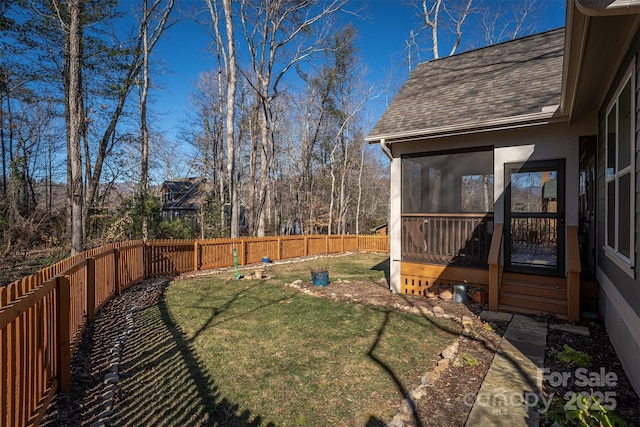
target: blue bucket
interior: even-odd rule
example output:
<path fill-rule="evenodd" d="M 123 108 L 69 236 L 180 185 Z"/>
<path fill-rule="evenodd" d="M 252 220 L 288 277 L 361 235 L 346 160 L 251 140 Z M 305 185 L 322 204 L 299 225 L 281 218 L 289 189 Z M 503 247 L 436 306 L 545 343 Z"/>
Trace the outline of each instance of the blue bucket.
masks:
<path fill-rule="evenodd" d="M 311 274 L 312 278 L 312 282 L 314 286 L 328 286 L 329 284 L 329 280 L 328 271 L 312 271 Z"/>
<path fill-rule="evenodd" d="M 268 257 L 262 257 L 262 262 L 265 263 L 270 263 L 270 258 Z"/>

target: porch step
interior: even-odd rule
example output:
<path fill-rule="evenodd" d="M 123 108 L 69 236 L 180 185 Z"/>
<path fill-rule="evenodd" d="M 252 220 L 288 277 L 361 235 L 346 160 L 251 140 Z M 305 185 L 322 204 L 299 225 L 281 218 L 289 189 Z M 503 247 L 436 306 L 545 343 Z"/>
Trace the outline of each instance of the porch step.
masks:
<path fill-rule="evenodd" d="M 519 294 L 527 296 L 535 296 L 556 299 L 566 301 L 567 296 L 565 283 L 547 283 L 539 282 L 535 279 L 523 280 L 511 280 L 503 279 L 501 291 L 514 294 Z"/>
<path fill-rule="evenodd" d="M 567 314 L 567 305 L 566 300 L 532 295 L 527 295 L 519 293 L 508 292 L 501 290 L 499 298 L 500 306 L 508 306 L 526 309 L 530 309 L 537 313 Z"/>
<path fill-rule="evenodd" d="M 500 304 L 498 308 L 499 311 L 522 314 L 543 315 L 549 314 L 551 313 L 539 310 L 513 306 L 510 305 Z M 560 319 L 566 320 L 567 318 L 566 314 L 552 313 L 551 314 Z"/>
<path fill-rule="evenodd" d="M 515 282 L 532 283 L 544 285 L 566 287 L 566 278 L 564 277 L 549 276 L 545 275 L 526 274 L 522 273 L 504 272 L 502 278 L 502 282 Z"/>

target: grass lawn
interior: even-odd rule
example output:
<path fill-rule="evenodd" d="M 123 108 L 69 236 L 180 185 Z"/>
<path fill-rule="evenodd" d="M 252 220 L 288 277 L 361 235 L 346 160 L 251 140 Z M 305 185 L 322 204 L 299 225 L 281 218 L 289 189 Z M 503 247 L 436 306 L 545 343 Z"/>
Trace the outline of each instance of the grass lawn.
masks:
<path fill-rule="evenodd" d="M 268 280 L 233 280 L 233 273 L 171 282 L 166 292 L 166 301 L 153 311 L 148 310 L 149 324 L 158 323 L 162 317 L 174 336 L 166 344 L 181 346 L 179 360 L 164 364 L 191 376 L 196 369 L 202 377 L 194 387 L 201 391 L 192 395 L 190 405 L 207 418 L 209 424 L 241 425 L 314 426 L 338 425 L 353 426 L 377 425 L 377 421 L 389 421 L 397 411 L 403 394 L 417 387 L 421 376 L 438 358 L 439 352 L 457 337 L 444 331 L 431 319 L 381 308 L 320 298 L 296 292 L 282 285 L 298 279 L 310 281 L 310 268 L 322 262 L 329 268 L 331 280 L 377 280 L 385 276 L 386 256 L 363 254 L 281 265 L 268 266 Z M 162 399 L 162 393 L 157 393 L 155 399 Z M 442 320 L 443 327 L 450 324 Z"/>

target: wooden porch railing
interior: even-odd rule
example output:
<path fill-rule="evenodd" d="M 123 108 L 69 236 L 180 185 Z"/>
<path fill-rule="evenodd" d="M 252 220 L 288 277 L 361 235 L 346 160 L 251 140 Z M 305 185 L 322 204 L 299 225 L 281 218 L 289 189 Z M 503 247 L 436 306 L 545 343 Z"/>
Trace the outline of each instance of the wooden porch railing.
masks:
<path fill-rule="evenodd" d="M 581 267 L 577 226 L 567 226 L 566 232 L 567 234 L 567 259 L 568 263 L 566 284 L 567 288 L 567 320 L 571 322 L 579 320 L 580 300 L 580 283 Z"/>
<path fill-rule="evenodd" d="M 402 218 L 402 260 L 453 265 L 486 267 L 493 226 L 493 214 L 404 214 Z"/>
<path fill-rule="evenodd" d="M 233 239 L 168 241 L 132 242 L 113 244 L 83 252 L 44 269 L 35 274 L 0 288 L 0 426 L 37 426 L 56 391 L 69 391 L 71 384 L 71 355 L 83 330 L 94 315 L 109 299 L 146 277 L 163 275 L 208 268 L 233 266 L 232 250 L 237 249 L 241 265 L 260 261 L 264 256 L 274 260 L 357 250 L 375 252 L 389 252 L 388 236 L 333 235 L 329 236 L 297 236 Z"/>
<path fill-rule="evenodd" d="M 499 301 L 499 294 L 500 290 L 502 269 L 501 260 L 501 251 L 502 245 L 504 224 L 498 222 L 495 226 L 488 259 L 489 269 L 489 310 L 494 311 L 498 311 Z"/>

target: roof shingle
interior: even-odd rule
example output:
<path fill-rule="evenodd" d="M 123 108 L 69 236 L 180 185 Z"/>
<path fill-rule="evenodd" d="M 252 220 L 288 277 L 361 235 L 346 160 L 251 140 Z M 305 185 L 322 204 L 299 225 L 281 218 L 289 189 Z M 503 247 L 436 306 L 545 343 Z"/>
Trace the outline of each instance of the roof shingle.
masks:
<path fill-rule="evenodd" d="M 400 134 L 416 136 L 431 129 L 480 123 L 490 120 L 540 113 L 543 107 L 560 105 L 564 42 L 564 29 L 562 28 L 420 64 L 415 69 L 367 138 L 371 141 Z"/>

